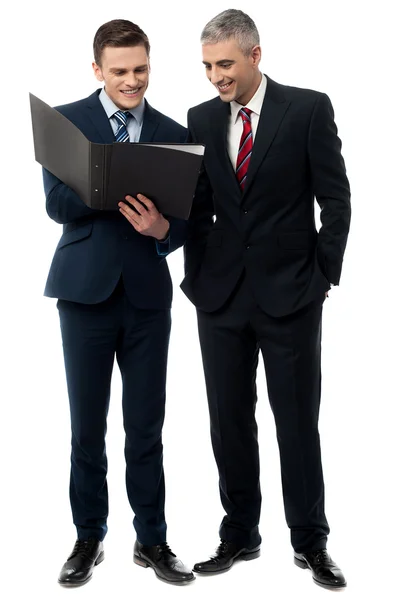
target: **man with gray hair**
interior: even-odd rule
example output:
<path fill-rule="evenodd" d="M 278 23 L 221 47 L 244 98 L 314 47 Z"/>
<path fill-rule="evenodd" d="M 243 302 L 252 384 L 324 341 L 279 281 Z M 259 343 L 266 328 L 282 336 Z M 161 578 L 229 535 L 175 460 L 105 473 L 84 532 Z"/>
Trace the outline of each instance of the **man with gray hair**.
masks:
<path fill-rule="evenodd" d="M 226 513 L 220 527 L 221 542 L 211 559 L 194 565 L 197 573 L 217 573 L 228 570 L 237 559 L 250 560 L 259 556 L 261 539 L 258 528 L 261 502 L 256 418 L 256 373 L 259 349 L 264 359 L 270 404 L 275 418 L 280 455 L 284 505 L 297 567 L 311 570 L 315 582 L 331 590 L 346 586 L 345 577 L 326 551 L 328 524 L 324 511 L 324 487 L 318 427 L 320 396 L 321 319 L 323 303 L 332 284 L 338 286 L 350 223 L 350 190 L 331 103 L 324 93 L 280 85 L 259 71 L 261 53 L 258 30 L 250 17 L 238 10 L 227 10 L 208 22 L 201 35 L 203 59 L 207 76 L 218 92 L 218 97 L 189 110 L 188 121 L 191 142 L 205 144 L 204 169 L 200 177 L 189 221 L 189 233 L 185 248 L 185 277 L 181 287 L 197 309 L 199 332 L 210 413 L 212 443 L 219 474 L 221 500 Z M 315 197 L 321 209 L 321 228 L 317 233 L 314 215 Z"/>

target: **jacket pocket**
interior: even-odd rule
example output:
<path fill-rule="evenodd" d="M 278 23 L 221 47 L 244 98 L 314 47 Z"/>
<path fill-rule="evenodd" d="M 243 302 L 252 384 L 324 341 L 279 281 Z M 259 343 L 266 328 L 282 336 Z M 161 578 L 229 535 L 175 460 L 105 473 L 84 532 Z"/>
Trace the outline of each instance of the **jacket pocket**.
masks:
<path fill-rule="evenodd" d="M 93 228 L 93 223 L 90 223 L 79 226 L 74 229 L 65 231 L 62 236 L 57 247 L 57 250 L 66 246 L 70 244 L 81 240 L 86 238 L 90 236 Z"/>
<path fill-rule="evenodd" d="M 292 232 L 282 233 L 278 235 L 278 242 L 281 247 L 285 249 L 306 249 L 314 245 L 315 241 L 313 236 L 307 231 L 300 232 Z"/>

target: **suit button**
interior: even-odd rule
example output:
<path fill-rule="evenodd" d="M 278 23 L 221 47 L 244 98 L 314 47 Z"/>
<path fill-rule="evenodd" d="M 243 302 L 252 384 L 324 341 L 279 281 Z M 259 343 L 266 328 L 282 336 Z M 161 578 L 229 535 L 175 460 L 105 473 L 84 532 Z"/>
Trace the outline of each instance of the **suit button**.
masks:
<path fill-rule="evenodd" d="M 126 235 L 124 235 L 123 238 L 124 240 L 128 240 L 128 236 Z"/>
<path fill-rule="evenodd" d="M 248 210 L 243 210 L 243 212 L 245 215 L 248 214 Z"/>
<path fill-rule="evenodd" d="M 251 246 L 249 244 L 248 246 L 247 244 L 246 249 L 249 250 Z"/>

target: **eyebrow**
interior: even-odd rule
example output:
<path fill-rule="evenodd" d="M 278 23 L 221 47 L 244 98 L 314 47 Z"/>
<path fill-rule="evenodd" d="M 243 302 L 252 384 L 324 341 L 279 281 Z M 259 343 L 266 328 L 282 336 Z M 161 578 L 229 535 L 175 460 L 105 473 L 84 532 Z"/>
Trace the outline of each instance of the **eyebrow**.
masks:
<path fill-rule="evenodd" d="M 114 67 L 116 68 L 110 68 L 110 72 L 125 72 L 128 70 L 124 68 L 120 68 Z M 142 64 L 144 65 L 139 65 L 134 68 L 134 70 L 146 68 L 149 66 L 146 64 Z"/>
<path fill-rule="evenodd" d="M 216 62 L 216 65 L 219 65 L 229 63 L 234 63 L 235 61 L 231 59 L 223 59 Z M 206 61 L 202 61 L 204 65 L 209 65 L 212 64 Z"/>

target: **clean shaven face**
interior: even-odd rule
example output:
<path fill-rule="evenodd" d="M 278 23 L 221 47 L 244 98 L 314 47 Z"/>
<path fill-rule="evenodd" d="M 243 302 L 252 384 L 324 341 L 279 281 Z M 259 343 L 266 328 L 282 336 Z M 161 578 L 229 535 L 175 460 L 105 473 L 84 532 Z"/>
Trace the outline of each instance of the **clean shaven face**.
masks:
<path fill-rule="evenodd" d="M 145 47 L 142 45 L 131 47 L 105 47 L 102 53 L 100 66 L 93 62 L 92 66 L 97 80 L 104 81 L 106 93 L 118 108 L 125 111 L 134 108 L 140 104 L 143 98 L 149 82 L 150 65 L 148 56 Z"/>
<path fill-rule="evenodd" d="M 242 105 L 246 105 L 252 98 L 260 84 L 262 76 L 258 67 L 261 57 L 261 50 L 260 46 L 255 46 L 248 57 L 244 55 L 234 38 L 230 38 L 229 40 L 212 44 L 206 44 L 202 45 L 203 62 L 205 66 L 207 76 L 210 81 L 216 88 L 222 101 L 227 103 L 234 100 Z"/>

